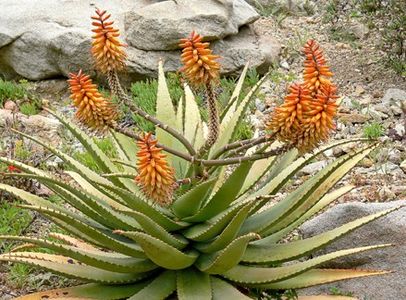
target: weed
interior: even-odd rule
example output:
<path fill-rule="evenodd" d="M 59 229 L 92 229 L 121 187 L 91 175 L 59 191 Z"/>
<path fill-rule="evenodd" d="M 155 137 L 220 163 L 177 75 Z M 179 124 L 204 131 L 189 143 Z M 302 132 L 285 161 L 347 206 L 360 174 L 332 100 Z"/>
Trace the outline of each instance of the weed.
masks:
<path fill-rule="evenodd" d="M 27 91 L 26 82 L 24 81 L 19 83 L 8 81 L 7 81 L 0 79 L 0 106 L 3 106 L 4 102 L 8 100 L 14 100 L 21 99 L 27 96 Z"/>
<path fill-rule="evenodd" d="M 20 112 L 28 116 L 37 114 L 39 112 L 39 108 L 37 104 L 32 102 L 27 102 L 20 105 Z"/>
<path fill-rule="evenodd" d="M 332 295 L 339 296 L 343 296 L 352 297 L 353 295 L 353 293 L 348 291 L 343 291 L 337 287 L 331 287 L 330 290 L 330 294 Z"/>
<path fill-rule="evenodd" d="M 363 129 L 363 133 L 364 137 L 372 139 L 375 139 L 383 135 L 384 133 L 384 129 L 382 125 L 376 122 L 372 122 L 372 123 L 366 125 Z"/>
<path fill-rule="evenodd" d="M 338 0 L 330 0 L 326 6 L 326 11 L 323 16 L 322 22 L 325 23 L 333 23 L 337 20 L 338 16 Z"/>

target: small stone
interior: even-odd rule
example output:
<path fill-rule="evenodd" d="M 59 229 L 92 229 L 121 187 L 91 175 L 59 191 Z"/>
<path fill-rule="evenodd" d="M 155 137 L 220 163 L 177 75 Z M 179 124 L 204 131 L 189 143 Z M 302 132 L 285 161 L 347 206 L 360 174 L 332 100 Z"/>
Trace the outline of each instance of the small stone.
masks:
<path fill-rule="evenodd" d="M 387 186 L 382 186 L 378 191 L 379 196 L 381 200 L 385 201 L 386 200 L 394 200 L 396 198 L 396 194 L 392 192 L 390 188 Z"/>
<path fill-rule="evenodd" d="M 10 100 L 6 101 L 4 105 L 4 109 L 7 110 L 11 111 L 16 112 L 19 110 L 17 104 L 13 101 Z"/>
<path fill-rule="evenodd" d="M 354 34 L 355 37 L 359 39 L 363 39 L 366 38 L 369 33 L 369 29 L 365 24 L 358 22 L 353 22 L 355 23 L 348 28 L 348 29 L 350 33 Z"/>
<path fill-rule="evenodd" d="M 369 118 L 367 115 L 363 114 L 356 113 L 352 113 L 350 114 L 343 114 L 339 117 L 339 121 L 346 124 L 362 124 L 369 120 Z"/>
<path fill-rule="evenodd" d="M 321 170 L 327 165 L 327 161 L 319 161 L 317 162 L 311 163 L 307 165 L 298 172 L 298 175 L 311 175 Z"/>
<path fill-rule="evenodd" d="M 365 93 L 365 89 L 361 86 L 356 86 L 355 91 L 355 95 L 359 96 L 364 93 Z"/>
<path fill-rule="evenodd" d="M 404 172 L 406 173 L 406 158 L 400 165 L 400 167 L 403 171 Z"/>
<path fill-rule="evenodd" d="M 368 168 L 372 167 L 374 164 L 374 163 L 371 159 L 367 158 L 365 158 L 361 160 L 358 165 L 361 167 Z"/>
<path fill-rule="evenodd" d="M 400 123 L 397 123 L 394 128 L 396 134 L 400 137 L 404 137 L 406 132 L 406 129 L 404 125 Z"/>
<path fill-rule="evenodd" d="M 263 101 L 257 98 L 256 97 L 255 102 L 256 109 L 260 111 L 261 112 L 263 112 L 265 109 L 265 105 Z"/>
<path fill-rule="evenodd" d="M 401 153 L 399 150 L 395 149 L 391 149 L 388 154 L 388 159 L 389 161 L 398 165 L 400 164 L 402 160 Z"/>
<path fill-rule="evenodd" d="M 290 68 L 289 64 L 285 61 L 281 61 L 280 66 L 285 69 L 287 70 L 291 69 Z"/>

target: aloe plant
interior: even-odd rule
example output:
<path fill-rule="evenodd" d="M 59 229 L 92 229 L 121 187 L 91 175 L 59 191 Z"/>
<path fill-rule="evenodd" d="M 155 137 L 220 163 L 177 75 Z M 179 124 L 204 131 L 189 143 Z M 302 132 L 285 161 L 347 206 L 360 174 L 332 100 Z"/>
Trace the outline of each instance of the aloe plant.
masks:
<path fill-rule="evenodd" d="M 99 125 L 110 130 L 119 159 L 110 159 L 80 127 L 56 112 L 49 110 L 80 142 L 93 159 L 102 173 L 98 174 L 72 157 L 42 141 L 20 132 L 23 137 L 33 140 L 63 160 L 68 167 L 69 181 L 63 180 L 51 173 L 1 156 L 0 162 L 13 166 L 21 172 L 8 175 L 36 180 L 46 186 L 64 201 L 57 204 L 13 186 L 0 183 L 0 189 L 25 202 L 21 207 L 38 212 L 65 230 L 68 234 L 52 233 L 39 237 L 0 236 L 2 240 L 22 242 L 12 252 L 0 254 L 0 261 L 29 264 L 62 275 L 84 281 L 83 285 L 32 294 L 18 299 L 164 299 L 171 296 L 180 299 L 251 299 L 244 291 L 251 288 L 269 290 L 294 289 L 346 279 L 386 273 L 381 271 L 319 269 L 323 263 L 344 256 L 389 246 L 385 244 L 341 250 L 305 260 L 299 260 L 357 228 L 391 212 L 397 208 L 369 215 L 313 237 L 295 241 L 285 241 L 285 237 L 305 221 L 354 188 L 350 184 L 332 191 L 336 183 L 378 145 L 365 139 L 347 139 L 324 145 L 306 153 L 299 153 L 294 144 L 281 144 L 272 133 L 249 140 L 235 141 L 236 130 L 257 90 L 267 77 L 262 78 L 242 100 L 239 96 L 248 67 L 244 69 L 229 103 L 219 118 L 218 135 L 210 146 L 192 89 L 185 83 L 185 94 L 176 110 L 171 101 L 165 79 L 162 61 L 159 65 L 159 77 L 156 116 L 149 116 L 130 103 L 119 83 L 117 73 L 109 70 L 109 59 L 102 61 L 114 93 L 135 112 L 156 126 L 156 141 L 151 144 L 134 131 L 119 127 L 109 114 L 106 118 L 91 117 L 91 127 Z M 361 143 L 356 150 L 335 160 L 280 201 L 271 206 L 273 196 L 284 188 L 295 174 L 318 155 L 329 149 L 349 143 Z M 143 161 L 154 153 L 154 170 L 165 170 L 167 178 L 154 177 L 160 183 L 168 178 L 164 190 L 145 189 L 145 174 L 152 171 Z M 91 85 L 92 101 L 105 103 Z M 86 108 L 79 105 L 81 119 L 87 114 Z M 73 98 L 80 103 L 86 94 Z M 99 11 L 99 18 L 105 18 L 104 13 Z M 109 104 L 103 114 L 113 108 Z M 49 249 L 46 253 L 36 250 Z"/>

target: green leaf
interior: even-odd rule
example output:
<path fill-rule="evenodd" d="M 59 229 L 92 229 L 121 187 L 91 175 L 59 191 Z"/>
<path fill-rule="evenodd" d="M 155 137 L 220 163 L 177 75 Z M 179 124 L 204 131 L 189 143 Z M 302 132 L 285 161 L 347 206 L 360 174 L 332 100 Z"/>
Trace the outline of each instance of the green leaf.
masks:
<path fill-rule="evenodd" d="M 227 106 L 222 113 L 221 118 L 222 121 L 221 124 L 224 128 L 225 127 L 227 123 L 228 123 L 235 112 L 236 111 L 240 96 L 241 92 L 245 79 L 249 67 L 249 63 L 247 63 L 244 68 L 241 74 L 232 94 L 227 104 Z"/>
<path fill-rule="evenodd" d="M 225 272 L 236 266 L 240 261 L 244 253 L 249 242 L 255 239 L 259 239 L 260 238 L 257 234 L 253 233 L 249 233 L 236 239 L 229 244 L 226 248 L 221 251 L 210 254 L 204 254 L 200 256 L 196 262 L 196 267 L 203 272 L 211 274 L 220 274 Z"/>
<path fill-rule="evenodd" d="M 257 244 L 259 245 L 276 243 L 293 230 L 299 227 L 300 225 L 334 201 L 343 195 L 355 188 L 355 186 L 351 185 L 347 185 L 325 195 L 321 200 L 298 219 L 283 229 L 275 233 L 261 239 L 261 240 L 253 242 L 252 244 Z"/>
<path fill-rule="evenodd" d="M 237 213 L 246 203 L 240 203 L 225 211 L 221 214 L 210 220 L 206 222 L 197 224 L 183 231 L 184 236 L 191 240 L 198 241 L 206 241 L 211 239 L 218 235 L 228 224 L 234 217 Z"/>
<path fill-rule="evenodd" d="M 310 207 L 323 197 L 325 193 L 359 161 L 372 150 L 371 145 L 362 149 L 354 154 L 350 154 L 343 156 L 331 163 L 314 176 L 309 179 L 298 188 L 292 192 L 285 198 L 273 206 L 248 218 L 242 228 L 241 233 L 256 232 L 264 236 L 268 235 L 284 227 L 278 228 L 278 222 L 285 222 L 288 216 L 292 216 L 291 222 L 300 217 L 300 214 L 290 214 L 303 204 Z M 307 211 L 303 208 L 302 214 Z M 307 200 L 311 198 L 313 200 Z"/>
<path fill-rule="evenodd" d="M 273 165 L 275 163 L 276 157 L 270 157 L 268 158 L 255 161 L 250 170 L 244 182 L 240 191 L 239 196 L 242 195 L 248 191 L 256 185 L 265 175 Z"/>
<path fill-rule="evenodd" d="M 253 299 L 243 294 L 236 288 L 230 284 L 225 281 L 220 279 L 213 276 L 211 276 L 211 281 L 213 300 L 251 300 Z"/>
<path fill-rule="evenodd" d="M 160 211 L 155 207 L 148 202 L 139 195 L 117 187 L 109 185 L 103 185 L 104 187 L 113 192 L 121 198 L 132 210 L 124 210 L 120 212 L 132 216 L 133 210 L 141 212 L 166 229 L 166 230 L 171 231 L 178 230 L 188 226 L 188 223 L 182 222 L 176 222 L 169 218 Z"/>
<path fill-rule="evenodd" d="M 297 150 L 292 150 L 286 153 L 281 160 L 280 163 L 275 164 L 275 165 L 271 170 L 272 176 L 268 177 L 267 183 L 256 192 L 247 196 L 254 197 L 264 195 L 274 194 L 294 175 L 302 168 L 312 160 L 318 155 L 329 149 L 342 145 L 355 142 L 367 140 L 358 138 L 356 139 L 340 140 L 321 147 L 315 150 L 311 153 L 306 154 L 296 160 L 292 163 L 290 163 L 297 155 Z"/>
<path fill-rule="evenodd" d="M 124 135 L 113 130 L 111 130 L 111 135 L 113 139 L 116 150 L 122 160 L 130 162 L 131 164 L 135 166 L 137 161 L 136 153 L 138 152 L 137 142 L 133 139 Z"/>
<path fill-rule="evenodd" d="M 23 252 L 16 252 L 14 253 L 8 253 L 0 255 L 0 261 L 4 261 L 28 264 L 45 269 L 54 273 L 68 277 L 72 277 L 90 282 L 95 282 L 107 284 L 116 284 L 133 283 L 145 278 L 150 275 L 150 272 L 142 273 L 120 273 L 108 271 L 82 264 L 78 264 L 70 258 L 57 255 L 43 253 Z"/>
<path fill-rule="evenodd" d="M 42 213 L 43 214 L 52 217 L 54 221 L 59 220 L 78 230 L 73 234 L 82 233 L 77 237 L 87 240 L 87 236 L 89 236 L 105 247 L 118 252 L 134 257 L 141 258 L 145 258 L 145 255 L 140 247 L 136 244 L 120 240 L 120 236 L 115 235 L 111 233 L 106 230 L 103 232 L 99 229 L 93 227 L 73 216 L 70 216 L 62 212 L 58 209 L 50 209 L 42 207 L 28 206 L 22 206 Z"/>
<path fill-rule="evenodd" d="M 220 234 L 212 241 L 205 243 L 195 243 L 194 247 L 200 251 L 200 252 L 207 253 L 215 252 L 225 248 L 235 239 L 243 223 L 247 217 L 251 209 L 255 203 L 254 201 L 249 202 L 238 211 L 238 212 L 226 227 L 221 234 Z"/>
<path fill-rule="evenodd" d="M 285 289 L 296 289 L 334 282 L 336 281 L 349 279 L 369 276 L 382 275 L 389 273 L 388 271 L 354 270 L 356 269 L 312 269 L 292 278 L 285 280 L 273 283 L 253 285 L 254 287 L 264 289 L 284 290 Z"/>
<path fill-rule="evenodd" d="M 204 221 L 224 211 L 235 199 L 238 194 L 243 183 L 253 163 L 252 161 L 247 161 L 240 164 L 236 169 L 225 181 L 213 196 L 209 199 L 207 204 L 193 216 L 184 218 L 185 221 L 192 222 L 197 222 Z"/>
<path fill-rule="evenodd" d="M 148 258 L 158 265 L 164 268 L 172 270 L 177 270 L 186 268 L 192 265 L 195 261 L 198 255 L 198 253 L 194 251 L 189 251 L 188 253 L 184 253 L 172 246 L 162 241 L 147 234 L 139 232 L 134 232 L 131 237 L 141 246 Z"/>
<path fill-rule="evenodd" d="M 250 101 L 253 97 L 258 89 L 267 78 L 269 74 L 265 74 L 258 82 L 248 93 L 244 99 L 238 105 L 235 111 L 231 113 L 231 109 L 229 112 L 232 114 L 229 120 L 227 114 L 224 118 L 220 126 L 220 133 L 219 137 L 216 142 L 211 149 L 209 154 L 209 158 L 213 157 L 214 154 L 221 148 L 227 144 L 230 143 L 234 136 L 238 126 L 242 119 Z"/>
<path fill-rule="evenodd" d="M 211 190 L 215 182 L 215 179 L 211 179 L 195 186 L 191 189 L 175 200 L 175 201 L 171 206 L 172 211 L 180 218 L 181 218 L 195 214 L 199 210 L 207 195 Z"/>
<path fill-rule="evenodd" d="M 243 262 L 254 263 L 278 263 L 299 258 L 308 254 L 316 252 L 320 248 L 329 244 L 344 235 L 370 222 L 388 214 L 400 208 L 402 206 L 390 209 L 355 220 L 339 227 L 313 237 L 301 240 L 289 242 L 284 244 L 253 244 L 249 245 L 242 259 Z"/>
<path fill-rule="evenodd" d="M 182 129 L 178 127 L 176 113 L 169 92 L 164 73 L 163 66 L 163 62 L 160 60 L 158 68 L 158 86 L 156 106 L 156 118 L 158 119 L 166 125 L 176 129 L 181 133 Z M 186 152 L 185 147 L 173 136 L 161 128 L 156 128 L 156 137 L 159 142 L 160 143 L 168 147 L 182 152 Z M 181 177 L 186 171 L 186 163 L 183 159 L 168 153 L 167 156 L 168 163 L 175 168 L 177 177 Z"/>
<path fill-rule="evenodd" d="M 188 269 L 177 271 L 177 295 L 179 300 L 191 300 L 189 299 L 198 300 L 212 300 L 212 295 L 210 279 L 208 274 L 201 272 L 193 268 L 188 268 Z"/>
<path fill-rule="evenodd" d="M 331 164 L 333 170 L 328 176 L 323 176 L 324 171 L 328 172 L 329 164 L 322 172 L 313 177 L 316 182 L 318 178 L 322 178 L 311 189 L 304 199 L 301 199 L 299 206 L 297 206 L 282 219 L 279 219 L 274 225 L 268 226 L 268 228 L 260 233 L 264 236 L 274 233 L 288 226 L 304 214 L 312 207 L 341 179 L 359 162 L 371 152 L 376 147 L 370 147 L 360 151 L 355 155 L 347 157 L 344 162 L 340 162 L 340 159 L 337 160 L 338 167 L 334 167 L 334 163 Z"/>
<path fill-rule="evenodd" d="M 132 211 L 131 214 L 140 225 L 145 232 L 150 235 L 176 248 L 181 249 L 187 246 L 188 241 L 180 236 L 178 238 L 171 234 L 167 231 L 161 226 L 145 215 L 141 213 L 136 211 Z M 135 232 L 127 231 L 123 231 L 119 233 L 132 239 L 133 239 Z"/>
<path fill-rule="evenodd" d="M 58 243 L 49 240 L 30 237 L 6 236 L 0 236 L 0 240 L 12 240 L 30 243 L 42 248 L 46 248 L 56 252 L 59 254 L 69 257 L 91 266 L 110 271 L 121 273 L 138 273 L 150 271 L 155 269 L 158 267 L 149 260 L 139 259 L 117 253 L 101 251 L 96 249 L 87 249 L 80 246 L 82 245 L 75 246 L 71 246 Z"/>
<path fill-rule="evenodd" d="M 184 132 L 185 136 L 189 142 L 193 145 L 195 149 L 199 149 L 204 143 L 203 128 L 203 124 L 201 118 L 200 111 L 195 99 L 195 97 L 189 86 L 186 83 L 184 88 L 185 92 L 185 123 Z"/>
<path fill-rule="evenodd" d="M 269 268 L 238 265 L 230 270 L 221 274 L 226 278 L 237 283 L 252 284 L 272 283 L 291 278 L 331 260 L 341 257 L 370 250 L 391 246 L 390 244 L 385 244 L 383 245 L 369 246 L 337 251 L 316 257 L 307 261 L 299 262 L 285 266 Z"/>
<path fill-rule="evenodd" d="M 120 285 L 116 286 L 112 285 L 104 285 L 91 283 L 78 286 L 51 290 L 35 293 L 24 296 L 17 298 L 20 300 L 53 299 L 60 299 L 61 295 L 68 299 L 72 299 L 105 300 L 117 300 L 129 297 L 144 288 L 148 283 L 147 281 L 142 281 L 144 282 L 134 284 Z"/>
<path fill-rule="evenodd" d="M 127 299 L 129 300 L 159 300 L 166 299 L 170 295 L 176 290 L 176 273 L 173 271 L 165 271 L 157 277 L 150 283 L 140 291 L 136 294 Z"/>

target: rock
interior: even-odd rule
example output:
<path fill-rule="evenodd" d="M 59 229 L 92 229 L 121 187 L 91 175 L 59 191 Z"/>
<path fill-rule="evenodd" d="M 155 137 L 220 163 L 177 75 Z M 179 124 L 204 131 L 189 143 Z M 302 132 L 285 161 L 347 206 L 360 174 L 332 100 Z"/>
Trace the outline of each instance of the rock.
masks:
<path fill-rule="evenodd" d="M 406 133 L 406 129 L 404 125 L 400 123 L 397 123 L 394 128 L 396 134 L 400 137 L 404 137 Z"/>
<path fill-rule="evenodd" d="M 61 124 L 58 120 L 40 115 L 25 116 L 24 114 L 18 113 L 13 114 L 11 111 L 4 109 L 0 109 L 0 126 L 7 126 L 15 121 L 26 130 L 24 132 L 28 134 L 34 134 L 39 137 L 49 142 L 54 145 L 57 145 L 60 139 L 57 133 L 61 125 Z"/>
<path fill-rule="evenodd" d="M 370 118 L 370 117 L 364 114 L 355 113 L 351 113 L 349 114 L 341 114 L 339 118 L 340 121 L 346 124 L 362 124 L 369 120 Z"/>
<path fill-rule="evenodd" d="M 402 160 L 402 156 L 400 150 L 396 149 L 390 149 L 388 153 L 388 160 L 393 163 L 398 165 L 400 164 Z"/>
<path fill-rule="evenodd" d="M 356 38 L 361 39 L 361 40 L 366 38 L 369 33 L 369 29 L 365 24 L 358 22 L 354 22 L 350 27 L 349 25 L 348 31 L 353 34 Z"/>
<path fill-rule="evenodd" d="M 7 110 L 14 112 L 17 112 L 18 111 L 18 107 L 16 103 L 13 101 L 9 100 L 7 101 L 6 101 L 4 105 L 4 109 Z"/>
<path fill-rule="evenodd" d="M 395 103 L 399 104 L 402 101 L 406 100 L 406 91 L 399 89 L 395 88 L 391 88 L 387 90 L 382 98 L 381 102 L 384 104 L 391 104 Z"/>
<path fill-rule="evenodd" d="M 257 110 L 261 112 L 263 112 L 265 109 L 265 105 L 263 101 L 261 99 L 257 98 L 255 100 L 255 105 Z"/>
<path fill-rule="evenodd" d="M 347 256 L 322 266 L 328 268 L 354 268 L 376 270 L 390 270 L 394 272 L 381 276 L 374 276 L 333 283 L 301 290 L 299 294 L 312 295 L 327 293 L 333 287 L 350 292 L 360 299 L 382 300 L 397 299 L 404 299 L 406 292 L 405 280 L 406 276 L 406 261 L 405 257 L 406 249 L 405 237 L 406 227 L 406 208 L 404 207 L 386 216 L 374 221 L 356 230 L 323 249 L 321 254 L 328 253 L 339 250 L 361 246 L 390 243 L 395 246 L 376 250 L 364 252 L 356 255 Z M 303 225 L 301 230 L 305 238 L 313 236 L 369 214 L 404 205 L 406 201 L 395 201 L 384 203 L 363 203 L 357 202 L 338 205 Z"/>
<path fill-rule="evenodd" d="M 374 162 L 370 159 L 366 157 L 367 158 L 362 159 L 358 164 L 360 167 L 369 168 L 373 166 L 374 164 Z"/>
<path fill-rule="evenodd" d="M 400 164 L 400 168 L 406 173 L 406 159 Z"/>
<path fill-rule="evenodd" d="M 381 201 L 395 200 L 394 199 L 396 198 L 396 194 L 387 186 L 384 186 L 378 189 L 378 194 Z"/>
<path fill-rule="evenodd" d="M 288 70 L 289 70 L 290 67 L 287 61 L 284 60 L 280 62 L 280 66 L 285 69 Z"/>
<path fill-rule="evenodd" d="M 355 91 L 355 95 L 358 96 L 363 95 L 361 94 L 365 93 L 365 89 L 361 86 L 356 86 Z"/>
<path fill-rule="evenodd" d="M 174 50 L 178 49 L 179 39 L 189 35 L 191 30 L 195 29 L 209 40 L 218 40 L 230 35 L 234 35 L 238 33 L 241 26 L 251 23 L 256 20 L 259 16 L 255 9 L 243 0 L 232 0 L 220 1 L 210 0 L 206 1 L 194 0 L 180 0 L 175 3 L 174 1 L 166 1 L 143 6 L 141 9 L 128 11 L 125 16 L 125 20 L 124 24 L 127 35 L 127 41 L 129 45 L 141 50 Z"/>
<path fill-rule="evenodd" d="M 327 161 L 316 161 L 318 162 L 311 163 L 307 165 L 298 172 L 299 177 L 300 176 L 305 175 L 311 175 L 323 169 L 328 163 Z"/>
<path fill-rule="evenodd" d="M 378 111 L 372 107 L 367 107 L 363 109 L 362 108 L 361 113 L 365 115 L 370 115 L 375 121 L 380 122 L 384 119 L 387 119 L 388 117 L 389 116 L 385 113 Z"/>
<path fill-rule="evenodd" d="M 112 15 L 116 25 L 120 30 L 123 42 L 127 44 L 128 67 L 124 75 L 131 80 L 153 76 L 156 77 L 159 57 L 165 59 L 165 71 L 177 71 L 180 66 L 180 53 L 177 45 L 180 38 L 189 35 L 192 30 L 197 29 L 212 42 L 214 52 L 222 56 L 222 74 L 237 74 L 248 60 L 261 73 L 266 72 L 273 61 L 277 59 L 281 47 L 272 35 L 256 34 L 255 26 L 250 26 L 259 16 L 252 7 L 243 0 L 210 0 L 206 1 L 192 0 L 162 1 L 128 0 L 122 1 L 114 0 L 103 4 L 103 9 L 107 9 Z M 1 0 L 0 9 L 9 13 L 0 15 L 0 74 L 8 79 L 21 76 L 34 80 L 39 80 L 61 76 L 68 76 L 68 73 L 82 69 L 86 72 L 92 71 L 92 61 L 89 54 L 91 42 L 91 20 L 95 7 L 93 1 L 73 1 L 51 0 L 37 1 L 23 0 L 16 2 L 12 0 Z"/>

